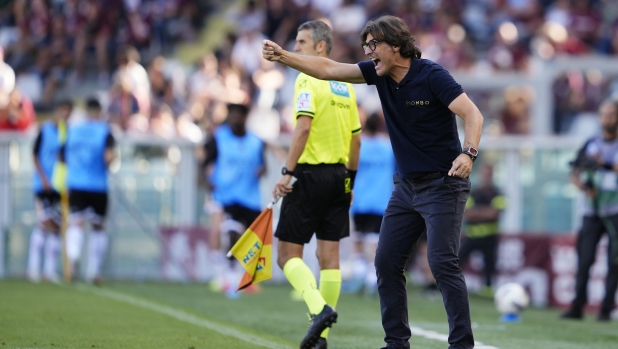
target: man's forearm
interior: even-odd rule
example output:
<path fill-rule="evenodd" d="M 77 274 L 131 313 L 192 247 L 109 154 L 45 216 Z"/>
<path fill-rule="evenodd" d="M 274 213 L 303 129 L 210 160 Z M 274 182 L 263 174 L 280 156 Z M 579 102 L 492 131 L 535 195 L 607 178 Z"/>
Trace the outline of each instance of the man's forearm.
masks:
<path fill-rule="evenodd" d="M 354 64 L 340 63 L 324 57 L 301 55 L 283 50 L 278 61 L 283 64 L 306 74 L 322 80 L 333 80 L 357 84 L 365 82 L 364 77 L 358 65 Z"/>
<path fill-rule="evenodd" d="M 294 69 L 319 79 L 327 79 L 325 67 L 332 63 L 331 60 L 323 57 L 302 55 L 297 54 L 287 51 L 283 51 L 279 62 Z"/>
<path fill-rule="evenodd" d="M 480 141 L 482 131 L 483 121 L 483 117 L 477 108 L 464 118 L 464 148 L 471 147 L 478 148 Z"/>
<path fill-rule="evenodd" d="M 311 130 L 307 130 L 298 128 L 294 132 L 293 137 L 288 156 L 286 163 L 286 168 L 291 171 L 294 170 L 298 162 L 298 161 L 304 150 Z"/>

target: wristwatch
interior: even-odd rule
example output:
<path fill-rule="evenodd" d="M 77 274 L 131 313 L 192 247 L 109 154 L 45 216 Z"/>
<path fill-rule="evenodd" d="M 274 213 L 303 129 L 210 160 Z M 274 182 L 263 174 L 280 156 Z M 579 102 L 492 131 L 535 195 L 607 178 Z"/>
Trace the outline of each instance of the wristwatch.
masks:
<path fill-rule="evenodd" d="M 287 167 L 283 167 L 281 171 L 281 174 L 284 175 L 288 175 L 292 176 L 294 175 L 293 171 L 288 170 Z"/>
<path fill-rule="evenodd" d="M 478 156 L 478 151 L 476 148 L 472 147 L 467 147 L 462 150 L 462 153 L 468 155 L 472 160 L 474 162 Z"/>

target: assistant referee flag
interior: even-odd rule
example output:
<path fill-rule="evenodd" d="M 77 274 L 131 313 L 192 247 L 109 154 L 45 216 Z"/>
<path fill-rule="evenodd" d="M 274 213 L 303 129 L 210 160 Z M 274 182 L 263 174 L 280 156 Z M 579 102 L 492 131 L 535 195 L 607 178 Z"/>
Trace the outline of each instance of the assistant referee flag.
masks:
<path fill-rule="evenodd" d="M 228 256 L 233 255 L 241 264 L 245 270 L 243 277 L 236 291 L 242 290 L 252 284 L 258 283 L 272 278 L 272 205 L 269 205 L 248 228 L 229 252 Z"/>

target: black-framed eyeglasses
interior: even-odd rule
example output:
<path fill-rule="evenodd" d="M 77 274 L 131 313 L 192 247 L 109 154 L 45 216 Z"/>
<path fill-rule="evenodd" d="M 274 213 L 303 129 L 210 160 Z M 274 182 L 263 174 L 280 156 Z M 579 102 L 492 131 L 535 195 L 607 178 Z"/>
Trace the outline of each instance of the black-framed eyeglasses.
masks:
<path fill-rule="evenodd" d="M 375 51 L 376 48 L 378 43 L 382 42 L 384 40 L 379 40 L 373 39 L 368 42 L 360 44 L 364 52 L 365 51 L 366 51 L 368 47 L 371 51 Z"/>

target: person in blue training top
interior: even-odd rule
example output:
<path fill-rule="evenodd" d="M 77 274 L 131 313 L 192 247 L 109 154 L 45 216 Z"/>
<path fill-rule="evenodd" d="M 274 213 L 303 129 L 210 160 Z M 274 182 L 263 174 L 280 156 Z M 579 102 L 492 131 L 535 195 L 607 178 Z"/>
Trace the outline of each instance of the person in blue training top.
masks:
<path fill-rule="evenodd" d="M 61 282 L 57 272 L 57 263 L 60 252 L 61 242 L 59 234 L 62 219 L 60 209 L 60 194 L 52 184 L 52 175 L 62 146 L 65 140 L 61 128 L 66 127 L 66 123 L 72 111 L 73 105 L 71 101 L 62 101 L 55 107 L 53 120 L 42 124 L 34 145 L 33 154 L 35 170 L 33 181 L 33 189 L 35 193 L 35 205 L 37 216 L 37 223 L 30 237 L 27 273 L 28 279 L 33 282 L 38 282 L 41 278 L 41 260 L 43 260 L 43 279 L 55 283 Z"/>
<path fill-rule="evenodd" d="M 386 15 L 367 23 L 361 34 L 361 46 L 370 60 L 354 64 L 338 63 L 327 58 L 299 55 L 284 50 L 270 40 L 263 40 L 263 57 L 270 61 L 276 61 L 319 79 L 376 85 L 381 102 L 398 170 L 394 176 L 394 189 L 383 219 L 375 262 L 385 338 L 388 349 L 409 348 L 411 333 L 408 322 L 406 283 L 404 267 L 420 235 L 427 229 L 429 264 L 442 295 L 449 325 L 449 349 L 468 349 L 474 347 L 467 290 L 458 256 L 459 245 L 464 209 L 470 190 L 469 175 L 478 153 L 477 148 L 480 141 L 483 119 L 482 115 L 460 86 L 444 68 L 434 62 L 421 58 L 421 52 L 404 20 Z M 465 133 L 463 150 L 458 135 L 455 114 L 465 121 Z"/>
<path fill-rule="evenodd" d="M 247 106 L 239 104 L 229 104 L 228 109 L 228 116 L 226 122 L 215 131 L 213 137 L 205 144 L 206 158 L 203 166 L 207 168 L 207 173 L 211 173 L 208 180 L 211 193 L 211 200 L 208 206 L 211 217 L 223 214 L 223 218 L 219 220 L 213 219 L 219 226 L 213 227 L 210 239 L 210 253 L 215 275 L 211 284 L 214 290 L 225 291 L 231 296 L 235 294 L 236 288 L 242 274 L 240 268 L 235 268 L 235 260 L 227 261 L 222 247 L 229 249 L 249 226 L 259 216 L 262 207 L 259 184 L 260 177 L 266 172 L 264 157 L 265 143 L 256 135 L 246 129 L 246 123 L 249 110 Z M 224 247 L 221 241 L 221 234 L 229 236 Z"/>
<path fill-rule="evenodd" d="M 389 139 L 378 133 L 380 118 L 377 114 L 373 114 L 366 119 L 362 135 L 362 146 L 360 152 L 360 159 L 355 184 L 356 188 L 352 208 L 355 230 L 357 234 L 356 238 L 357 252 L 360 258 L 356 257 L 355 270 L 359 270 L 360 275 L 356 275 L 357 278 L 361 277 L 359 285 L 364 285 L 364 292 L 370 295 L 375 294 L 377 287 L 377 278 L 374 263 L 374 257 L 378 243 L 380 227 L 382 223 L 383 216 L 393 189 L 392 175 L 396 170 L 395 161 Z"/>
<path fill-rule="evenodd" d="M 67 140 L 62 153 L 67 166 L 67 186 L 69 193 L 69 203 L 70 209 L 69 224 L 66 234 L 66 251 L 72 271 L 80 258 L 84 235 L 84 225 L 88 220 L 92 228 L 88 243 L 88 260 L 85 277 L 88 282 L 101 283 L 101 271 L 108 246 L 108 236 L 105 230 L 104 221 L 107 213 L 108 203 L 108 167 L 115 157 L 114 149 L 115 141 L 107 122 L 101 120 L 101 107 L 97 99 L 89 99 L 86 106 L 87 118 L 84 122 L 70 127 L 67 133 Z"/>

